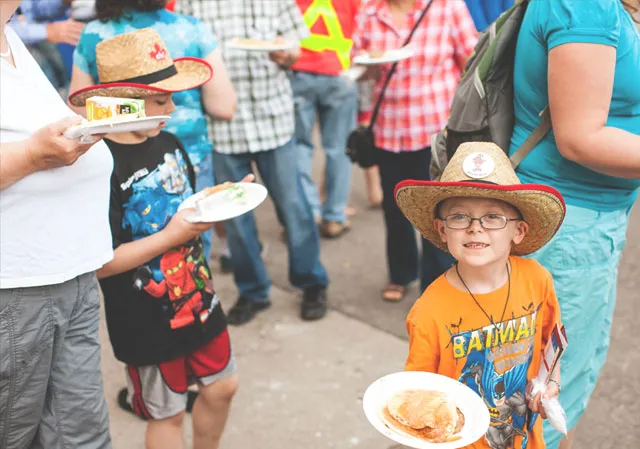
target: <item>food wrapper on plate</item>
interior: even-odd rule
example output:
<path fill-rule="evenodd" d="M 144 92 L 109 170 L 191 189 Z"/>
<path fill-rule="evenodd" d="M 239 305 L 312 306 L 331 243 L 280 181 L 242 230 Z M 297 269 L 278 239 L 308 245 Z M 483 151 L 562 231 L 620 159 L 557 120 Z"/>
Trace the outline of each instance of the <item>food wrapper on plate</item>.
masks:
<path fill-rule="evenodd" d="M 142 99 L 136 99 L 109 97 L 94 96 L 87 99 L 86 104 L 86 116 L 88 121 L 93 122 L 103 120 L 117 121 L 118 119 L 145 118 L 145 101 Z"/>

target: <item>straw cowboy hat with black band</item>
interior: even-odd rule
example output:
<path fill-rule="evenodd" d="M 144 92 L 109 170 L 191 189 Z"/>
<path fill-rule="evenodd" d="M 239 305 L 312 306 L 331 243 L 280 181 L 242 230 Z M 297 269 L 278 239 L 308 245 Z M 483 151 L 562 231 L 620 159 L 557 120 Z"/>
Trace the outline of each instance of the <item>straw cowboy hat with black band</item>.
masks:
<path fill-rule="evenodd" d="M 434 226 L 439 204 L 446 199 L 456 197 L 468 197 L 485 198 L 501 200 L 517 208 L 525 222 L 529 224 L 529 229 L 521 243 L 512 247 L 511 253 L 515 255 L 526 255 L 534 252 L 543 247 L 556 233 L 564 218 L 566 209 L 563 197 L 556 189 L 545 185 L 531 184 L 521 184 L 506 154 L 495 143 L 481 142 L 470 142 L 460 145 L 438 181 L 422 181 L 406 180 L 397 185 L 395 191 L 396 202 L 403 213 L 424 237 L 446 252 L 447 248 Z"/>
<path fill-rule="evenodd" d="M 155 95 L 179 92 L 199 87 L 208 82 L 213 77 L 213 71 L 210 65 L 202 59 L 187 57 L 173 60 L 159 34 L 150 27 L 136 31 L 119 35 L 101 42 L 96 47 L 96 60 L 100 84 L 88 87 L 72 93 L 68 99 L 73 106 L 84 106 L 87 99 L 93 96 L 140 98 Z"/>

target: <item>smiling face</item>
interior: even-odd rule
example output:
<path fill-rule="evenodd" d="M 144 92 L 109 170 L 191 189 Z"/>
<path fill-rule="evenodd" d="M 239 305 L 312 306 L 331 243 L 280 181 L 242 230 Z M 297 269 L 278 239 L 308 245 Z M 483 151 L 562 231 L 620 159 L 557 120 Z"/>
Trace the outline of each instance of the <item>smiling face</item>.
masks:
<path fill-rule="evenodd" d="M 476 267 L 482 267 L 496 263 L 506 263 L 513 245 L 521 243 L 528 229 L 528 224 L 523 221 L 508 221 L 504 229 L 484 229 L 478 220 L 474 220 L 467 229 L 451 229 L 447 227 L 443 218 L 455 216 L 456 221 L 463 221 L 464 215 L 474 218 L 487 217 L 487 222 L 500 222 L 500 215 L 515 220 L 521 218 L 517 209 L 509 204 L 500 200 L 477 198 L 451 198 L 442 202 L 438 209 L 438 217 L 435 221 L 434 225 L 442 240 L 446 243 L 450 253 L 461 264 Z"/>

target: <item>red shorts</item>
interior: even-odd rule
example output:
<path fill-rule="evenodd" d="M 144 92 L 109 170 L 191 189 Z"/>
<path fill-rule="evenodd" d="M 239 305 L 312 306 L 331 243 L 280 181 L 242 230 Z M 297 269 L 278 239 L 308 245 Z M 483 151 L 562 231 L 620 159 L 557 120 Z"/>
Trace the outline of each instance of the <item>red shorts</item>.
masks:
<path fill-rule="evenodd" d="M 176 415 L 185 410 L 187 401 L 187 391 L 189 386 L 196 383 L 206 386 L 235 374 L 236 368 L 231 348 L 227 329 L 203 346 L 186 356 L 167 362 L 163 362 L 157 365 L 141 366 L 126 366 L 126 373 L 129 395 L 128 399 L 135 413 L 139 416 L 146 419 L 165 419 Z"/>

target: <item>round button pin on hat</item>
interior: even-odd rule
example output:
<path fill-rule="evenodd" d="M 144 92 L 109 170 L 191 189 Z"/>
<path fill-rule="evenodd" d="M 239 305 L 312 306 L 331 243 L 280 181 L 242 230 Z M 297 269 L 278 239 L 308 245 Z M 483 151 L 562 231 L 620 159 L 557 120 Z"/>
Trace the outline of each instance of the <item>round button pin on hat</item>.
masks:
<path fill-rule="evenodd" d="M 463 170 L 466 175 L 474 179 L 482 179 L 487 177 L 493 173 L 495 169 L 495 162 L 487 153 L 479 152 L 474 152 L 466 157 L 463 162 Z"/>

